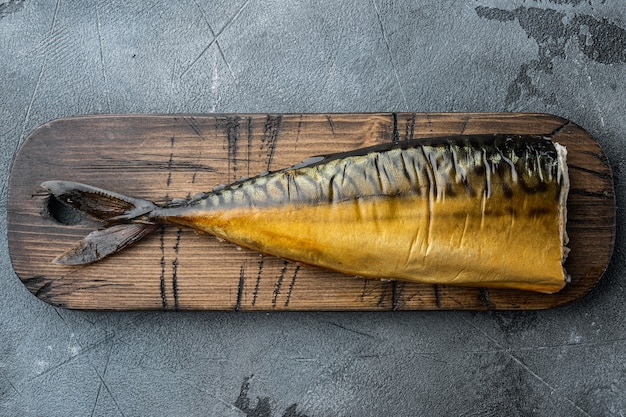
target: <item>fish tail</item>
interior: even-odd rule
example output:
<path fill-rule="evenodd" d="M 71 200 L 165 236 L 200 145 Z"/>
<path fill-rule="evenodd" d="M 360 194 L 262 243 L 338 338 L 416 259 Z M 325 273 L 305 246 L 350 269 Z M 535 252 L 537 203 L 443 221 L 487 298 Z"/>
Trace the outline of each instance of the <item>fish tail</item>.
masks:
<path fill-rule="evenodd" d="M 66 181 L 47 181 L 42 184 L 56 199 L 65 204 L 104 224 L 104 228 L 92 232 L 70 249 L 53 260 L 55 264 L 74 265 L 86 264 L 97 261 L 117 252 L 137 241 L 159 228 L 159 223 L 155 220 L 154 211 L 160 207 L 149 201 L 135 198 L 79 183 Z"/>

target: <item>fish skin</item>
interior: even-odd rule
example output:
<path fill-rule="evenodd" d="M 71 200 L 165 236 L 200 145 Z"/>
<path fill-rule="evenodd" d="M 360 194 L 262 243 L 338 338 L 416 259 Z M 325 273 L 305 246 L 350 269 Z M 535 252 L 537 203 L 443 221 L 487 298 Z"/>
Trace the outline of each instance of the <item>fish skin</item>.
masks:
<path fill-rule="evenodd" d="M 556 154 L 551 141 L 541 136 L 499 135 L 476 135 L 408 141 L 397 144 L 385 144 L 314 159 L 315 163 L 295 166 L 233 183 L 193 199 L 185 207 L 202 209 L 256 207 L 286 204 L 332 204 L 351 199 L 378 196 L 401 196 L 414 194 L 427 195 L 431 193 L 438 199 L 457 192 L 477 193 L 484 188 L 491 197 L 491 186 L 497 175 L 511 183 L 518 183 L 528 193 L 538 192 L 538 188 L 554 185 L 561 186 Z M 500 180 L 500 185 L 505 193 L 508 185 Z"/>
<path fill-rule="evenodd" d="M 314 157 L 292 167 L 246 179 L 198 196 L 182 204 L 156 208 L 129 221 L 122 212 L 113 218 L 131 223 L 170 224 L 190 227 L 261 252 L 351 275 L 430 283 L 524 289 L 552 293 L 564 287 L 567 278 L 562 266 L 566 250 L 565 211 L 568 183 L 566 166 L 554 142 L 541 136 L 481 135 L 425 139 L 386 144 L 323 157 Z"/>

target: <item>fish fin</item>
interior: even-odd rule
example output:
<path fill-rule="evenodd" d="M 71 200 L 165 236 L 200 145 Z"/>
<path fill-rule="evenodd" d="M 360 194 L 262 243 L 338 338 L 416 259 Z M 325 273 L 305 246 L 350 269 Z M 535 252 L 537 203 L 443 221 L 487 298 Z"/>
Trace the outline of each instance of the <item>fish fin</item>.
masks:
<path fill-rule="evenodd" d="M 80 183 L 67 181 L 47 181 L 40 185 L 48 190 L 56 198 L 63 203 L 80 211 L 93 219 L 108 223 L 118 223 L 135 219 L 152 211 L 158 207 L 155 204 L 149 201 L 126 196 L 121 194 Z"/>
<path fill-rule="evenodd" d="M 158 224 L 146 224 L 133 223 L 129 224 L 120 224 L 108 227 L 104 229 L 93 231 L 71 249 L 63 253 L 53 260 L 54 264 L 73 265 L 88 264 L 102 259 L 107 256 L 117 252 L 137 241 L 160 227 Z"/>
<path fill-rule="evenodd" d="M 101 259 L 119 251 L 157 229 L 160 225 L 151 218 L 151 213 L 159 207 L 149 201 L 135 198 L 79 183 L 66 181 L 48 181 L 41 184 L 56 198 L 61 202 L 80 211 L 90 217 L 104 223 L 105 228 L 92 232 L 75 246 L 55 259 L 53 263 L 69 265 L 87 264 Z"/>

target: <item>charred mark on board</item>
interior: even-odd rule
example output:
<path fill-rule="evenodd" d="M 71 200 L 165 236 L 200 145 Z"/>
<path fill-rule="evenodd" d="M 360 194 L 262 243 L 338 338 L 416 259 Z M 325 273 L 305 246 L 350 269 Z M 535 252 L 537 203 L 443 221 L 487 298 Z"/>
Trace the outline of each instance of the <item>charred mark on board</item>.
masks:
<path fill-rule="evenodd" d="M 480 288 L 479 292 L 480 294 L 480 299 L 483 304 L 486 308 L 488 310 L 492 310 L 496 308 L 496 307 L 493 303 L 490 298 L 489 290 L 485 288 Z"/>
<path fill-rule="evenodd" d="M 189 117 L 184 117 L 184 119 L 188 126 L 193 130 L 196 135 L 202 139 L 202 134 L 196 122 L 195 117 L 191 116 Z"/>
<path fill-rule="evenodd" d="M 264 256 L 265 255 L 261 254 L 260 259 L 258 263 L 258 269 L 256 281 L 254 290 L 253 295 L 252 305 L 254 306 L 256 303 L 261 281 L 264 265 Z"/>
<path fill-rule="evenodd" d="M 265 151 L 267 171 L 270 170 L 280 132 L 282 125 L 282 115 L 267 115 L 264 127 L 264 132 L 260 149 L 261 151 Z"/>
<path fill-rule="evenodd" d="M 567 167 L 574 170 L 587 173 L 602 179 L 608 180 L 612 180 L 612 176 L 610 174 L 596 171 L 591 169 L 575 165 L 568 163 Z"/>
<path fill-rule="evenodd" d="M 240 118 L 237 116 L 226 118 L 226 132 L 228 159 L 228 171 L 234 181 L 237 179 L 237 173 L 238 169 L 237 164 L 237 158 L 239 150 L 240 126 Z"/>
<path fill-rule="evenodd" d="M 332 134 L 334 135 L 335 133 L 335 127 L 334 122 L 331 115 L 327 115 L 326 117 L 329 125 L 331 129 Z"/>
<path fill-rule="evenodd" d="M 175 253 L 175 258 L 172 262 L 172 288 L 174 300 L 174 309 L 179 312 L 179 302 L 178 281 L 179 251 L 182 233 L 184 229 L 180 228 L 177 231 L 175 246 L 174 244 L 173 249 Z"/>
<path fill-rule="evenodd" d="M 443 307 L 442 306 L 440 290 L 440 288 L 438 284 L 434 284 L 433 287 L 435 299 L 436 306 L 439 308 Z"/>
<path fill-rule="evenodd" d="M 28 290 L 38 298 L 44 298 L 49 299 L 45 296 L 47 296 L 51 290 L 53 286 L 52 281 L 48 281 L 45 276 L 35 276 L 23 280 L 24 285 L 28 288 Z"/>
<path fill-rule="evenodd" d="M 396 280 L 392 280 L 392 311 L 398 311 L 402 306 L 403 302 L 403 298 L 404 282 L 399 282 Z"/>
<path fill-rule="evenodd" d="M 293 290 L 294 289 L 298 273 L 300 269 L 300 265 L 296 265 L 290 284 L 286 300 L 284 306 L 288 308 L 289 305 Z"/>
<path fill-rule="evenodd" d="M 272 302 L 272 306 L 276 308 L 277 300 L 278 298 L 281 293 L 282 286 L 286 273 L 289 263 L 288 261 L 284 261 L 283 266 L 279 275 L 276 282 L 273 294 Z"/>
<path fill-rule="evenodd" d="M 240 268 L 239 280 L 238 285 L 237 298 L 235 307 L 235 311 L 240 311 L 244 291 L 245 281 L 245 271 L 243 263 Z"/>
<path fill-rule="evenodd" d="M 168 305 L 166 293 L 166 272 L 165 249 L 165 231 L 166 227 L 164 225 L 159 228 L 160 244 L 161 257 L 160 260 L 161 271 L 160 278 L 160 293 L 162 304 L 162 308 L 167 311 Z"/>
<path fill-rule="evenodd" d="M 248 117 L 247 120 L 247 153 L 246 157 L 247 165 L 247 171 L 246 176 L 250 178 L 250 168 L 251 157 L 252 139 L 253 137 L 252 132 L 252 123 L 253 125 L 252 117 Z"/>
<path fill-rule="evenodd" d="M 400 141 L 400 137 L 398 127 L 398 114 L 394 111 L 391 116 L 392 116 L 392 142 L 397 145 Z"/>
<path fill-rule="evenodd" d="M 406 119 L 405 134 L 405 141 L 409 141 L 414 140 L 415 127 L 416 123 L 416 113 L 414 112 L 409 115 L 411 116 Z"/>

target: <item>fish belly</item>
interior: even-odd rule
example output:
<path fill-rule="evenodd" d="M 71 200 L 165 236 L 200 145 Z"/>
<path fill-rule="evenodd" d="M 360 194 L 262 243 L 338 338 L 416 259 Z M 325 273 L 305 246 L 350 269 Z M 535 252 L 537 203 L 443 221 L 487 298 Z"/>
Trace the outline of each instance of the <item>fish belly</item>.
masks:
<path fill-rule="evenodd" d="M 422 283 L 521 289 L 550 293 L 563 289 L 566 279 L 562 264 L 563 252 L 562 227 L 558 201 L 554 197 L 554 191 L 526 193 L 514 191 L 509 198 L 496 199 L 466 194 L 437 198 L 427 195 L 387 196 L 373 196 L 325 204 L 285 204 L 278 206 L 238 208 L 191 213 L 175 221 L 263 253 L 356 276 L 402 280 Z"/>

